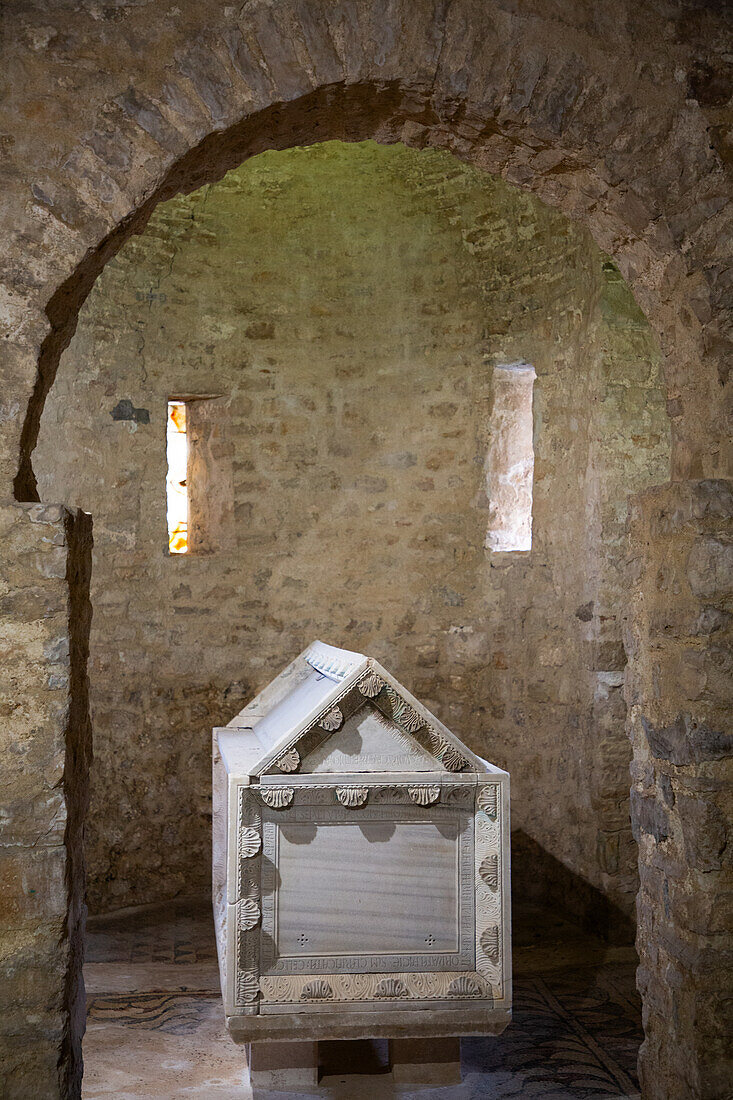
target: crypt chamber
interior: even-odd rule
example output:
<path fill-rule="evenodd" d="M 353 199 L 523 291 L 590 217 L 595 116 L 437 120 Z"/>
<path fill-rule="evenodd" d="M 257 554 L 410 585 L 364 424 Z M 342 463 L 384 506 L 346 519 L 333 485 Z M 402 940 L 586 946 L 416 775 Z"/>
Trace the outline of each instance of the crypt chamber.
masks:
<path fill-rule="evenodd" d="M 577 910 L 605 932 L 631 915 L 638 884 L 628 805 L 630 747 L 625 730 L 623 626 L 627 580 L 624 535 L 628 498 L 669 474 L 669 431 L 656 340 L 614 264 L 595 247 L 587 232 L 526 194 L 439 151 L 336 142 L 258 156 L 209 186 L 163 204 L 104 270 L 87 299 L 45 404 L 34 461 L 41 499 L 65 501 L 94 515 L 90 692 L 95 754 L 86 850 L 90 913 L 155 902 L 208 888 L 211 816 L 209 746 L 211 726 L 222 725 L 314 636 L 379 655 L 474 750 L 512 773 L 516 883 Z M 189 470 L 189 535 L 186 553 L 171 553 L 167 525 L 167 407 L 184 400 L 197 467 Z M 511 523 L 492 502 L 516 456 L 496 446 L 497 436 L 530 431 L 529 498 L 517 490 L 504 507 L 528 510 L 531 540 L 520 549 L 491 548 L 494 529 Z M 528 404 L 514 412 L 498 401 L 502 364 L 535 368 Z"/>
<path fill-rule="evenodd" d="M 731 28 L 725 3 L 552 0 L 252 0 L 246 4 L 10 0 L 0 14 L 3 247 L 0 251 L 0 910 L 0 1090 L 3 1100 L 296 1100 L 475 1100 L 727 1100 L 730 1094 L 731 901 L 733 545 L 731 541 Z"/>
<path fill-rule="evenodd" d="M 257 156 L 212 184 L 165 202 L 107 265 L 89 294 L 44 406 L 34 461 L 40 496 L 86 509 L 94 515 L 89 674 L 94 753 L 86 848 L 90 928 L 106 929 L 116 912 L 154 905 L 165 925 L 167 904 L 209 895 L 211 815 L 210 730 L 227 722 L 311 637 L 322 636 L 378 655 L 477 753 L 511 772 L 514 919 L 566 920 L 605 943 L 632 944 L 637 855 L 629 821 L 630 744 L 626 733 L 624 623 L 629 580 L 625 536 L 628 498 L 669 475 L 670 439 L 658 343 L 617 268 L 580 226 L 514 187 L 437 150 L 331 142 Z"/>

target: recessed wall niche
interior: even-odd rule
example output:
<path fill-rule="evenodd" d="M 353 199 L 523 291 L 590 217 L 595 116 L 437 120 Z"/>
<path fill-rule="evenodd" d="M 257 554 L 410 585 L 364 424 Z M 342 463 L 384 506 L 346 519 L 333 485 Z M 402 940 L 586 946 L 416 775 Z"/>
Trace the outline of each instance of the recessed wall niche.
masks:
<path fill-rule="evenodd" d="M 95 547 L 90 674 L 95 743 L 92 809 L 87 833 L 91 908 L 101 910 L 208 888 L 211 726 L 222 724 L 313 636 L 374 654 L 474 749 L 512 772 L 513 824 L 553 858 L 629 913 L 636 884 L 636 855 L 628 821 L 628 744 L 623 726 L 621 616 L 625 601 L 624 526 L 628 495 L 668 478 L 669 440 L 656 341 L 625 285 L 604 271 L 605 260 L 585 231 L 524 193 L 439 151 L 335 143 L 257 156 L 213 185 L 158 206 L 144 232 L 128 242 L 101 275 L 84 307 L 45 408 L 35 460 L 41 498 L 82 505 L 95 515 Z M 485 550 L 489 513 L 485 466 L 492 445 L 493 365 L 524 360 L 536 369 L 532 555 L 491 555 Z M 200 431 L 202 481 L 222 490 L 202 495 L 212 512 L 202 521 L 202 549 L 175 557 L 167 553 L 165 429 L 168 399 L 219 395 L 187 405 L 190 447 Z M 117 419 L 111 414 L 123 398 L 148 418 Z M 200 468 L 189 461 L 190 494 Z"/>

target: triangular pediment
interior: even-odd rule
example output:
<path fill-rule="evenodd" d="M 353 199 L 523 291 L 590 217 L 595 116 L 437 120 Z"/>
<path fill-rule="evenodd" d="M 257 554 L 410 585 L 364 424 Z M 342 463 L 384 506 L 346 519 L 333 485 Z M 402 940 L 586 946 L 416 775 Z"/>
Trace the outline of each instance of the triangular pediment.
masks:
<path fill-rule="evenodd" d="M 413 737 L 388 718 L 373 704 L 365 703 L 363 707 L 345 719 L 340 729 L 327 737 L 301 761 L 300 771 L 306 773 L 435 771 L 439 766 L 434 756 Z"/>
<path fill-rule="evenodd" d="M 310 714 L 291 735 L 284 737 L 273 747 L 257 774 L 384 772 L 444 771 L 482 770 L 486 766 L 380 666 L 371 659 L 363 658 L 363 663 L 325 698 L 322 706 Z"/>

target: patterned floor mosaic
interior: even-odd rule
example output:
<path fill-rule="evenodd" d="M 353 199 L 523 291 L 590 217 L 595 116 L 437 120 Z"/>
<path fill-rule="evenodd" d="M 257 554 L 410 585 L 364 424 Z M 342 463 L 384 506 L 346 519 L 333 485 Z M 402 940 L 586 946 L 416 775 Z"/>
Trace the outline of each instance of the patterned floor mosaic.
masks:
<path fill-rule="evenodd" d="M 631 948 L 611 948 L 540 912 L 526 914 L 516 927 L 513 1023 L 501 1037 L 462 1041 L 462 1084 L 441 1088 L 395 1086 L 388 1078 L 324 1078 L 318 1094 L 335 1100 L 398 1097 L 408 1100 L 509 1100 L 605 1100 L 638 1097 L 635 1062 L 641 1036 L 640 1005 L 634 986 L 634 957 Z M 87 966 L 88 1028 L 85 1040 L 85 1100 L 114 1097 L 118 1100 L 202 1097 L 250 1100 L 242 1051 L 231 1042 L 223 1028 L 209 915 L 206 907 L 178 905 L 163 910 L 132 911 L 92 923 Z M 274 1099 L 298 1094 L 270 1093 Z"/>

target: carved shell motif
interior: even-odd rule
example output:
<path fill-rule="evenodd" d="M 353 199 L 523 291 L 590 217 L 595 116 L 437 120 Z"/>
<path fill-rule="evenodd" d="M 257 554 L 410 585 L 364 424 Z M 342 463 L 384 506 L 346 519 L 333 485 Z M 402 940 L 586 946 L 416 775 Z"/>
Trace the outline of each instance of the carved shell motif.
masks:
<path fill-rule="evenodd" d="M 237 981 L 237 994 L 239 1003 L 251 1003 L 257 1000 L 259 993 L 259 983 L 255 974 L 250 971 L 241 971 L 238 976 Z"/>
<path fill-rule="evenodd" d="M 285 773 L 293 773 L 300 767 L 300 755 L 296 749 L 292 748 L 284 753 L 274 761 L 275 766 Z"/>
<path fill-rule="evenodd" d="M 323 1000 L 333 998 L 333 989 L 325 980 L 319 979 L 307 983 L 303 988 L 301 992 L 301 999 L 312 1000 Z"/>
<path fill-rule="evenodd" d="M 492 890 L 497 890 L 499 883 L 499 866 L 498 855 L 494 853 L 489 855 L 484 858 L 479 867 L 479 874 L 484 883 Z"/>
<path fill-rule="evenodd" d="M 343 722 L 343 714 L 338 706 L 334 706 L 323 716 L 319 719 L 318 724 L 325 730 L 331 732 L 339 729 Z"/>
<path fill-rule="evenodd" d="M 426 785 L 424 786 L 409 787 L 408 792 L 411 800 L 417 804 L 425 807 L 433 804 L 437 802 L 440 796 L 440 787 L 436 785 Z"/>
<path fill-rule="evenodd" d="M 238 904 L 238 926 L 240 931 L 249 931 L 257 926 L 260 920 L 261 915 L 259 906 L 255 900 L 250 898 L 244 898 Z"/>
<path fill-rule="evenodd" d="M 294 789 L 290 787 L 281 786 L 283 787 L 275 787 L 261 788 L 260 792 L 260 796 L 263 802 L 269 807 L 273 809 L 283 809 L 289 807 L 293 801 L 294 795 Z"/>
<path fill-rule="evenodd" d="M 341 787 L 336 789 L 336 797 L 340 804 L 349 808 L 357 808 L 366 804 L 369 792 L 368 788 L 364 787 Z"/>
<path fill-rule="evenodd" d="M 482 991 L 478 982 L 473 978 L 467 975 L 463 975 L 453 980 L 448 987 L 448 992 L 449 996 L 468 997 L 480 996 Z"/>
<path fill-rule="evenodd" d="M 362 695 L 368 698 L 373 698 L 378 695 L 385 683 L 382 680 L 375 672 L 370 671 L 358 682 L 358 689 Z"/>
<path fill-rule="evenodd" d="M 239 837 L 239 857 L 245 859 L 254 857 L 260 851 L 261 845 L 261 838 L 259 832 L 251 827 L 245 827 L 240 830 Z"/>
<path fill-rule="evenodd" d="M 497 925 L 491 925 L 482 932 L 479 942 L 481 948 L 487 957 L 494 961 L 498 960 L 499 954 L 499 930 Z"/>
<path fill-rule="evenodd" d="M 380 981 L 377 986 L 375 993 L 376 996 L 382 998 L 395 998 L 407 996 L 408 992 L 407 988 L 401 980 L 393 978 L 388 978 Z"/>
<path fill-rule="evenodd" d="M 499 787 L 495 784 L 491 784 L 483 787 L 479 792 L 477 802 L 478 808 L 484 812 L 490 819 L 495 820 L 498 814 L 498 793 Z"/>

